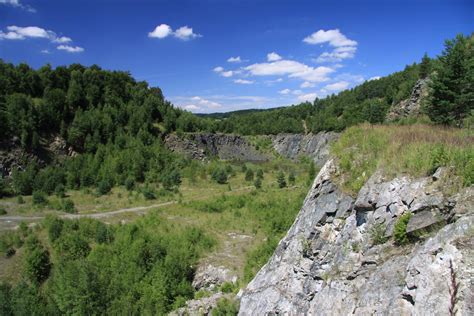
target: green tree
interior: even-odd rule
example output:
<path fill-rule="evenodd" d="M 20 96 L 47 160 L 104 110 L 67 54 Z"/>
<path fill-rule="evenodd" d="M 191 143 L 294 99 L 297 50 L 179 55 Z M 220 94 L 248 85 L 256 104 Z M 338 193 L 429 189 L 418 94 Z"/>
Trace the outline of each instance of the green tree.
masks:
<path fill-rule="evenodd" d="M 249 170 L 248 168 L 245 174 L 245 181 L 252 181 L 254 178 L 254 174 L 253 170 L 249 168 Z"/>
<path fill-rule="evenodd" d="M 287 186 L 287 183 L 286 182 L 284 173 L 281 171 L 280 171 L 277 176 L 277 181 L 279 188 L 283 188 Z"/>
<path fill-rule="evenodd" d="M 260 189 L 262 186 L 262 182 L 261 178 L 257 177 L 254 182 L 254 185 L 256 189 Z"/>
<path fill-rule="evenodd" d="M 314 180 L 316 176 L 316 169 L 315 164 L 313 160 L 312 159 L 309 165 L 308 178 L 308 184 L 311 184 Z"/>
<path fill-rule="evenodd" d="M 36 284 L 40 283 L 47 279 L 49 275 L 51 267 L 48 251 L 42 246 L 35 236 L 30 236 L 25 243 L 25 254 L 23 266 L 23 271 L 30 281 Z"/>
<path fill-rule="evenodd" d="M 428 56 L 427 53 L 425 53 L 421 61 L 419 71 L 419 77 L 422 79 L 427 78 L 431 71 L 431 60 Z"/>
<path fill-rule="evenodd" d="M 294 185 L 295 185 L 296 178 L 294 173 L 292 170 L 289 174 L 288 179 L 288 183 L 293 186 Z"/>
<path fill-rule="evenodd" d="M 454 40 L 447 40 L 445 44 L 445 48 L 439 59 L 439 65 L 436 70 L 436 74 L 432 78 L 430 98 L 426 106 L 426 112 L 432 121 L 436 123 L 448 125 L 459 125 L 463 119 L 467 116 L 474 107 L 474 36 L 467 38 L 462 35 L 458 35 Z"/>

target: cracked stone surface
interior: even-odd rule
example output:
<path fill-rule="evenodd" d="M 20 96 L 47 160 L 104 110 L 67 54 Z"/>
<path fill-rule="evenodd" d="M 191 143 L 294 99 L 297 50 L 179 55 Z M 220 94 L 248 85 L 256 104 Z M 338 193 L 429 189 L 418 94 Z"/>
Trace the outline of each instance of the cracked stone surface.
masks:
<path fill-rule="evenodd" d="M 459 315 L 474 315 L 474 206 L 472 186 L 451 197 L 444 196 L 438 185 L 437 176 L 415 179 L 404 177 L 388 180 L 379 173 L 375 173 L 361 190 L 355 201 L 338 189 L 333 179 L 338 170 L 333 161 L 328 161 L 321 170 L 314 182 L 294 223 L 267 263 L 240 294 L 240 315 L 349 315 L 448 315 L 451 299 L 451 274 L 455 273 L 459 288 L 456 307 Z M 406 211 L 413 214 L 409 223 L 410 233 L 427 232 L 421 239 L 407 246 L 395 246 L 391 240 L 377 245 L 373 242 L 374 229 L 381 226 L 386 236 L 390 236 L 396 222 Z"/>

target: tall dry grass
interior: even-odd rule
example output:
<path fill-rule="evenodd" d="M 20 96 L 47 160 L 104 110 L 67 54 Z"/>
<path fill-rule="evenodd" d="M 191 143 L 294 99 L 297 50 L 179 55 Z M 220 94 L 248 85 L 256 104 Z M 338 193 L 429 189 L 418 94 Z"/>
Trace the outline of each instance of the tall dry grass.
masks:
<path fill-rule="evenodd" d="M 452 128 L 421 124 L 405 126 L 389 125 L 377 125 L 363 124 L 346 130 L 332 148 L 332 152 L 337 158 L 344 174 L 343 181 L 343 186 L 350 191 L 357 193 L 365 182 L 380 167 L 387 175 L 394 176 L 401 174 L 408 174 L 414 176 L 424 176 L 432 174 L 440 166 L 452 167 L 454 173 L 462 179 L 462 185 L 467 186 L 474 184 L 474 134 L 472 130 Z"/>

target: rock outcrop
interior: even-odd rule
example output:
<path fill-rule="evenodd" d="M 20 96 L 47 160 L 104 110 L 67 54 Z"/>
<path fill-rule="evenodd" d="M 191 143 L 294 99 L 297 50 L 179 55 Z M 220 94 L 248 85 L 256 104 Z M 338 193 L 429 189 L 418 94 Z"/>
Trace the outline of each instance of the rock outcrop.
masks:
<path fill-rule="evenodd" d="M 212 294 L 211 296 L 199 299 L 191 300 L 187 301 L 185 306 L 178 309 L 170 313 L 169 316 L 178 316 L 199 315 L 211 315 L 212 309 L 216 307 L 219 300 L 226 298 L 230 299 L 232 296 L 232 294 L 225 294 L 221 292 Z"/>
<path fill-rule="evenodd" d="M 411 116 L 417 116 L 421 114 L 421 108 L 423 99 L 428 96 L 428 89 L 429 79 L 419 79 L 416 83 L 409 98 L 401 101 L 397 104 L 393 105 L 388 112 L 386 117 L 387 121 L 393 121 Z"/>
<path fill-rule="evenodd" d="M 278 154 L 290 159 L 296 159 L 304 155 L 311 158 L 320 166 L 324 165 L 329 156 L 329 148 L 332 143 L 339 138 L 339 134 L 334 132 L 321 132 L 316 134 L 279 134 L 275 136 L 272 136 L 273 147 Z"/>
<path fill-rule="evenodd" d="M 227 282 L 232 283 L 236 283 L 238 277 L 228 269 L 224 267 L 220 266 L 217 267 L 209 264 L 199 266 L 196 272 L 192 283 L 193 287 L 197 290 L 202 289 L 210 290 L 214 290 L 218 287 Z"/>
<path fill-rule="evenodd" d="M 473 188 L 468 188 L 452 197 L 445 196 L 442 189 L 443 181 L 430 177 L 418 179 L 403 177 L 388 181 L 379 173 L 374 174 L 360 192 L 355 200 L 341 191 L 334 181 L 338 169 L 331 159 L 322 168 L 306 198 L 300 213 L 285 237 L 280 242 L 272 257 L 240 294 L 240 315 L 350 315 L 447 315 L 454 300 L 458 315 L 472 315 L 474 311 L 474 214 Z M 408 223 L 408 236 L 415 242 L 404 246 L 396 246 L 390 238 L 399 217 L 408 212 L 413 214 Z M 457 293 L 453 294 L 455 284 L 460 284 Z"/>
<path fill-rule="evenodd" d="M 165 145 L 171 150 L 183 154 L 192 159 L 204 160 L 208 157 L 217 157 L 224 160 L 255 161 L 255 162 L 268 160 L 269 157 L 260 152 L 243 137 L 237 135 L 223 134 L 213 134 L 196 133 L 192 134 L 187 134 L 183 136 L 179 136 L 175 134 L 169 134 L 165 139 Z"/>

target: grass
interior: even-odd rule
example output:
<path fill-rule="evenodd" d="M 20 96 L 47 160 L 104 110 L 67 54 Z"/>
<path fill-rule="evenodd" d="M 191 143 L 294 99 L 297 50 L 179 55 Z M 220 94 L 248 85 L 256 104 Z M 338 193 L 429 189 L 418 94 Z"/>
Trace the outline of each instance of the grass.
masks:
<path fill-rule="evenodd" d="M 387 176 L 394 177 L 404 173 L 416 177 L 431 175 L 437 168 L 442 166 L 451 167 L 455 175 L 459 177 L 459 186 L 468 186 L 474 184 L 474 134 L 473 130 L 449 128 L 419 124 L 408 126 L 386 125 L 375 125 L 363 124 L 345 130 L 340 138 L 332 147 L 332 152 L 337 158 L 342 171 L 341 181 L 344 189 L 352 193 L 356 194 L 367 180 L 380 167 Z"/>

